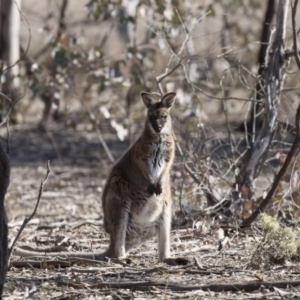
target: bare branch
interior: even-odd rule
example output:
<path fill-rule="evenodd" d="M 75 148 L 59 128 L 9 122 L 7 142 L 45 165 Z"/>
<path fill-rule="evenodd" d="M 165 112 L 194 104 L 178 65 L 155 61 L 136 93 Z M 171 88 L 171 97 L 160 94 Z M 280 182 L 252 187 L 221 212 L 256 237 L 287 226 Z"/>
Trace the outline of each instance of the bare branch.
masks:
<path fill-rule="evenodd" d="M 166 290 L 168 289 L 174 291 L 180 292 L 194 291 L 198 290 L 207 291 L 219 292 L 232 291 L 234 292 L 239 291 L 250 291 L 259 290 L 263 286 L 268 289 L 276 287 L 281 288 L 286 288 L 286 286 L 291 286 L 296 287 L 300 285 L 300 281 L 288 281 L 280 281 L 276 282 L 262 281 L 243 283 L 239 282 L 211 284 L 195 285 L 187 285 L 179 283 L 170 282 L 142 281 L 116 282 L 102 282 L 94 284 L 88 285 L 88 289 L 103 289 L 105 288 L 110 290 L 113 289 L 128 289 L 134 291 L 138 290 L 141 291 L 148 291 L 154 288 Z M 66 286 L 71 287 L 76 289 L 81 288 L 87 288 L 87 285 L 84 283 L 80 283 L 69 281 L 59 281 L 56 283 L 60 286 Z"/>
<path fill-rule="evenodd" d="M 167 77 L 172 73 L 181 65 L 184 70 L 185 66 L 182 62 L 182 54 L 185 49 L 187 44 L 191 37 L 191 33 L 188 32 L 176 8 L 175 10 L 182 25 L 185 34 L 185 38 L 178 53 L 175 53 L 169 43 L 168 43 L 166 37 L 165 40 L 171 53 L 172 53 L 168 63 L 166 69 L 165 73 L 161 75 L 156 77 L 156 80 L 160 93 L 164 95 L 163 90 L 161 85 L 161 81 Z M 192 32 L 194 28 L 206 15 L 210 14 L 210 10 L 205 14 L 200 16 L 192 27 L 191 32 Z M 175 57 L 177 61 L 177 65 L 170 71 L 169 72 L 169 67 L 174 57 Z"/>
<path fill-rule="evenodd" d="M 156 77 L 156 82 L 160 91 L 161 94 L 163 94 L 163 90 L 161 85 L 161 81 L 166 78 L 171 74 L 180 66 L 184 67 L 181 56 L 187 44 L 191 37 L 191 33 L 188 33 L 188 32 L 177 10 L 176 11 L 176 12 L 180 20 L 186 36 L 177 54 L 174 52 L 169 44 L 166 39 L 165 39 L 167 43 L 172 54 L 170 58 L 166 68 L 165 73 L 162 74 Z M 202 183 L 200 181 L 192 170 L 187 163 L 183 163 L 184 168 L 193 179 L 198 186 Z M 218 202 L 217 201 L 211 192 L 207 189 L 204 190 L 204 191 L 206 195 L 210 202 L 215 204 Z M 184 155 L 180 145 L 173 131 L 173 136 L 175 143 L 177 149 L 180 154 L 181 158 L 184 158 Z M 177 63 L 174 68 L 170 71 L 169 72 L 169 67 L 174 57 L 177 59 Z M 200 17 L 194 25 L 191 31 L 192 31 L 196 24 L 202 20 L 206 15 L 210 13 L 210 11 L 205 14 L 205 15 Z M 185 68 L 184 70 L 184 71 L 186 75 Z"/>
<path fill-rule="evenodd" d="M 272 51 L 269 51 L 270 55 L 266 77 L 266 93 L 264 117 L 263 125 L 260 131 L 256 137 L 249 150 L 248 155 L 246 155 L 241 169 L 241 173 L 238 177 L 237 184 L 240 191 L 244 185 L 245 187 L 243 197 L 248 199 L 252 196 L 253 190 L 253 181 L 257 174 L 258 166 L 267 152 L 269 146 L 271 142 L 276 129 L 278 112 L 277 110 L 280 100 L 280 95 L 284 78 L 284 71 L 283 67 L 284 63 L 284 43 L 286 28 L 287 16 L 289 0 L 281 0 L 278 7 L 276 31 L 272 45 Z"/>
<path fill-rule="evenodd" d="M 81 100 L 83 98 L 80 98 L 80 102 L 86 111 L 92 123 L 95 130 L 96 130 L 97 136 L 107 155 L 111 162 L 114 163 L 115 161 L 115 160 L 112 154 L 103 137 L 101 130 L 100 130 L 93 114 L 92 114 L 87 106 L 84 101 Z"/>
<path fill-rule="evenodd" d="M 156 80 L 158 84 L 164 79 L 173 73 L 177 68 L 181 66 L 181 61 L 170 71 L 166 70 L 165 73 L 161 74 L 161 75 L 156 77 Z"/>
<path fill-rule="evenodd" d="M 51 38 L 51 41 L 49 42 L 38 51 L 33 57 L 36 60 L 47 51 L 52 44 L 56 44 L 59 40 L 60 39 L 63 32 L 66 28 L 65 18 L 65 14 L 68 4 L 68 0 L 63 0 L 62 7 L 61 5 L 58 22 L 58 27 L 54 42 Z"/>
<path fill-rule="evenodd" d="M 296 132 L 296 137 L 283 165 L 274 180 L 272 186 L 267 195 L 260 205 L 253 213 L 249 218 L 244 221 L 242 225 L 247 226 L 251 224 L 257 217 L 261 212 L 263 212 L 266 207 L 273 197 L 273 196 L 276 191 L 279 184 L 289 165 L 295 153 L 298 148 L 300 141 L 300 103 L 298 107 L 295 120 Z M 300 62 L 298 54 L 295 18 L 297 9 L 298 0 L 295 0 L 294 5 L 292 5 L 292 19 L 293 35 L 294 53 L 297 64 L 300 72 Z"/>
<path fill-rule="evenodd" d="M 48 179 L 50 172 L 50 163 L 48 160 L 47 165 L 47 172 L 45 177 L 44 180 L 41 181 L 39 192 L 37 200 L 35 207 L 33 211 L 29 217 L 25 217 L 23 224 L 21 226 L 17 235 L 13 241 L 11 246 L 9 250 L 8 261 L 8 265 L 9 263 L 11 258 L 15 245 L 24 229 L 26 226 L 34 216 L 35 215 L 41 199 L 43 192 L 44 186 Z"/>
<path fill-rule="evenodd" d="M 284 163 L 274 180 L 271 188 L 268 193 L 266 197 L 261 203 L 257 209 L 253 212 L 251 216 L 242 223 L 242 226 L 249 226 L 257 217 L 260 213 L 264 211 L 268 204 L 272 199 L 282 178 L 284 175 L 298 147 L 300 140 L 300 104 L 299 104 L 296 115 L 296 137 L 294 141 L 291 149 Z"/>
<path fill-rule="evenodd" d="M 10 103 L 9 108 L 7 112 L 3 118 L 2 117 L 2 122 L 0 124 L 1 127 L 4 123 L 6 123 L 13 107 L 13 105 L 12 101 L 8 96 L 1 92 L 0 91 L 0 96 L 4 97 L 9 103 L 9 105 Z"/>
<path fill-rule="evenodd" d="M 206 96 L 207 97 L 211 99 L 220 100 L 222 101 L 227 100 L 236 100 L 248 102 L 260 103 L 260 101 L 253 99 L 255 98 L 246 99 L 248 98 L 231 97 L 219 97 L 211 95 L 205 92 L 204 90 L 192 83 L 190 83 L 194 89 L 195 89 Z"/>

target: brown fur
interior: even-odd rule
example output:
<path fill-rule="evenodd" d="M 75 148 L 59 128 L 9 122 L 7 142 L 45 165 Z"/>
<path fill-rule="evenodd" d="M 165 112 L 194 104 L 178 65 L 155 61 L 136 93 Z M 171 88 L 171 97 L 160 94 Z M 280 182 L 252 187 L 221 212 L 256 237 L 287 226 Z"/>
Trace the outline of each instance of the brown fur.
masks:
<path fill-rule="evenodd" d="M 169 112 L 175 99 L 176 93 L 170 93 L 160 97 L 154 94 L 142 93 L 141 95 L 144 103 L 148 110 L 144 131 L 136 142 L 123 156 L 112 169 L 103 193 L 102 202 L 104 214 L 104 223 L 105 229 L 110 235 L 110 244 L 108 249 L 103 255 L 114 258 L 125 257 L 127 252 L 133 247 L 137 246 L 146 240 L 158 234 L 159 262 L 170 256 L 170 241 L 171 213 L 172 207 L 170 183 L 170 171 L 174 157 L 174 140 L 172 134 L 172 127 Z"/>

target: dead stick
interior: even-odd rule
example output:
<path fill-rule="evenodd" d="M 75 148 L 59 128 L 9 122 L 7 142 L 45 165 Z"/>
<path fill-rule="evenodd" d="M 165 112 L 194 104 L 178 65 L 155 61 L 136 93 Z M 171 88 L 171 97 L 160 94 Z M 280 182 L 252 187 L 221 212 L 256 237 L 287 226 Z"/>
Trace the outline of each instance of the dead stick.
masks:
<path fill-rule="evenodd" d="M 226 291 L 251 291 L 258 290 L 262 285 L 268 288 L 276 287 L 281 288 L 286 288 L 287 286 L 291 286 L 295 287 L 300 285 L 300 280 L 296 281 L 289 281 L 269 282 L 261 281 L 253 282 L 221 284 L 194 285 L 186 285 L 178 283 L 168 282 L 153 282 L 149 281 L 131 282 L 109 282 L 105 283 L 103 282 L 90 285 L 83 283 L 74 283 L 69 281 L 63 282 L 64 281 L 59 281 L 56 283 L 60 286 L 67 286 L 77 288 L 101 289 L 105 288 L 114 289 L 120 289 L 141 290 L 150 290 L 154 287 L 176 291 L 193 291 L 198 290 L 219 292 Z"/>
<path fill-rule="evenodd" d="M 33 211 L 29 217 L 25 217 L 23 224 L 21 226 L 17 235 L 12 243 L 12 244 L 9 250 L 8 261 L 8 266 L 10 262 L 10 261 L 15 245 L 19 238 L 22 232 L 26 226 L 34 216 L 35 215 L 41 199 L 43 192 L 43 190 L 44 186 L 48 179 L 50 172 L 50 161 L 48 161 L 47 164 L 47 172 L 45 177 L 44 180 L 41 181 L 39 192 L 37 200 L 35 207 Z"/>

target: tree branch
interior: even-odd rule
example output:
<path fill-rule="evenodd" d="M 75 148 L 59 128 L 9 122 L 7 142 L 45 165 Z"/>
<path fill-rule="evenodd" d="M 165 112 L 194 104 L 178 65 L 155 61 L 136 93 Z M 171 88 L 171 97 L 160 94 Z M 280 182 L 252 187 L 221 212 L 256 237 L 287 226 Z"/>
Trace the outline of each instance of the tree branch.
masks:
<path fill-rule="evenodd" d="M 255 130 L 261 126 L 262 122 L 262 115 L 257 116 L 257 112 L 261 110 L 263 106 L 262 105 L 262 100 L 265 94 L 263 80 L 263 74 L 265 70 L 266 72 L 267 66 L 267 57 L 270 38 L 271 30 L 271 24 L 275 10 L 276 2 L 275 0 L 268 0 L 267 9 L 266 8 L 265 18 L 263 24 L 262 33 L 260 43 L 260 49 L 258 57 L 258 65 L 257 82 L 255 90 L 255 94 L 256 98 L 260 103 L 253 103 L 249 121 L 247 123 L 247 131 L 255 135 Z"/>
<path fill-rule="evenodd" d="M 266 288 L 278 287 L 279 288 L 286 288 L 287 286 L 291 286 L 296 287 L 300 285 L 300 280 L 296 281 L 280 281 L 276 282 L 260 281 L 255 282 L 235 283 L 212 284 L 194 285 L 188 285 L 172 282 L 160 282 L 148 281 L 126 282 L 104 282 L 88 285 L 82 282 L 75 283 L 70 281 L 59 281 L 56 283 L 60 286 L 66 286 L 75 288 L 104 289 L 128 289 L 134 291 L 138 290 L 141 291 L 148 291 L 153 289 L 153 287 L 159 288 L 165 290 L 179 291 L 183 292 L 200 290 L 205 291 L 221 292 L 230 291 L 236 292 L 237 291 L 250 291 L 259 290 L 263 286 Z"/>
<path fill-rule="evenodd" d="M 241 173 L 238 177 L 236 184 L 241 191 L 244 186 L 243 198 L 251 199 L 253 192 L 253 181 L 257 174 L 258 165 L 266 154 L 276 129 L 278 112 L 277 110 L 280 100 L 280 95 L 284 78 L 284 72 L 283 68 L 284 62 L 284 43 L 286 28 L 289 0 L 280 0 L 277 13 L 276 30 L 273 43 L 271 48 L 270 55 L 266 77 L 266 87 L 265 112 L 263 125 L 249 151 L 249 155 L 246 156 L 241 169 Z"/>
<path fill-rule="evenodd" d="M 26 226 L 34 216 L 35 215 L 41 199 L 43 193 L 43 189 L 46 182 L 47 182 L 50 172 L 50 163 L 48 160 L 47 165 L 47 172 L 45 177 L 44 180 L 41 181 L 39 192 L 37 200 L 35 207 L 33 211 L 29 217 L 25 217 L 23 224 L 21 226 L 17 235 L 13 241 L 11 246 L 9 250 L 8 261 L 8 265 L 9 263 L 11 258 L 15 245 L 24 229 Z"/>
<path fill-rule="evenodd" d="M 296 115 L 296 136 L 291 149 L 287 156 L 285 161 L 280 170 L 276 176 L 274 180 L 271 188 L 268 193 L 266 197 L 261 203 L 259 206 L 252 214 L 249 218 L 243 221 L 242 226 L 249 226 L 257 217 L 260 213 L 264 211 L 268 204 L 272 199 L 274 194 L 276 191 L 278 186 L 288 167 L 298 147 L 300 140 L 300 104 L 299 104 Z"/>
<path fill-rule="evenodd" d="M 259 207 L 255 210 L 251 216 L 242 223 L 243 226 L 249 226 L 266 207 L 273 197 L 273 196 L 276 191 L 279 184 L 289 165 L 295 153 L 298 148 L 300 141 L 300 103 L 297 110 L 295 119 L 296 133 L 296 137 L 283 165 L 274 180 L 271 188 L 268 193 L 266 197 L 261 203 Z M 295 19 L 297 8 L 298 0 L 295 0 L 294 5 L 292 5 L 292 24 L 293 34 L 294 54 L 297 65 L 300 72 L 300 62 L 298 54 L 297 43 L 296 25 Z"/>

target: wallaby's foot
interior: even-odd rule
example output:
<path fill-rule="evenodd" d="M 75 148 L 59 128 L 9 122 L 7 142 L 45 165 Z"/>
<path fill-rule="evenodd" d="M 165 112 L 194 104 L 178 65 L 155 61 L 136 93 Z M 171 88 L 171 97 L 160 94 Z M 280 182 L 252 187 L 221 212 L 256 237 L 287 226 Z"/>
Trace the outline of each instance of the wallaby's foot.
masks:
<path fill-rule="evenodd" d="M 109 256 L 108 258 L 106 251 L 105 253 L 101 253 L 101 254 L 94 255 L 94 259 L 98 261 L 106 261 L 106 263 L 109 259 Z"/>
<path fill-rule="evenodd" d="M 190 264 L 190 261 L 189 260 L 184 258 L 179 257 L 177 258 L 167 258 L 163 260 L 163 262 L 171 266 L 176 266 L 180 265 L 184 266 Z"/>

